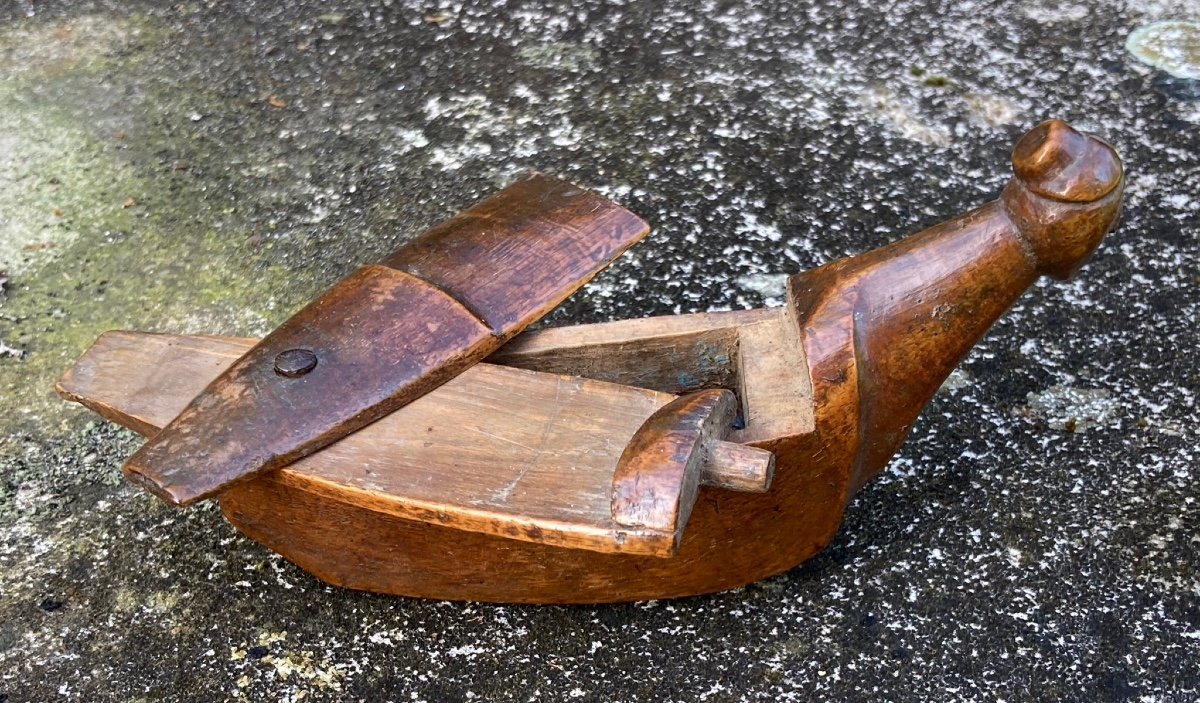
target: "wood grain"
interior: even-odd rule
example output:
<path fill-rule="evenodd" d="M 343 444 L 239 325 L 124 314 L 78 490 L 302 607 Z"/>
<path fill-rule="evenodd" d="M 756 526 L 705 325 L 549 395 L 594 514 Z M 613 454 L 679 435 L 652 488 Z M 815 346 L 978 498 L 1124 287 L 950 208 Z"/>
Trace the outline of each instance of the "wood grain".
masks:
<path fill-rule="evenodd" d="M 611 510 L 613 478 L 636 436 L 647 434 L 646 422 L 678 400 L 673 395 L 574 377 L 480 364 L 425 396 L 373 424 L 279 471 L 279 482 L 340 501 L 348 501 L 397 516 L 506 537 L 599 551 L 670 555 L 683 525 L 628 525 L 614 519 Z M 150 436 L 171 419 L 199 389 L 255 344 L 254 340 L 110 332 L 102 336 L 59 383 L 59 393 L 88 406 L 103 416 Z M 696 481 L 716 483 L 731 490 L 765 491 L 770 481 L 771 456 L 762 450 L 715 452 L 710 466 L 710 444 L 699 443 L 679 455 Z M 719 421 L 731 420 L 732 394 L 725 391 L 726 412 Z"/>
<path fill-rule="evenodd" d="M 206 388 L 172 421 L 125 464 L 125 475 L 168 502 L 183 506 L 212 496 L 236 482 L 295 461 L 413 401 L 473 365 L 552 308 L 649 231 L 645 223 L 616 204 L 561 180 L 536 175 L 518 182 L 401 247 L 381 265 L 367 266 L 340 282 L 288 320 Z M 275 359 L 286 350 L 318 360 L 315 368 L 297 379 L 277 370 Z"/>
<path fill-rule="evenodd" d="M 788 308 L 776 308 L 647 318 L 535 331 L 522 334 L 488 358 L 496 364 L 588 377 L 675 393 L 688 393 L 703 389 L 722 388 L 733 390 L 739 399 L 739 415 L 745 427 L 731 436 L 740 443 L 811 432 L 813 428 L 812 388 L 800 350 L 800 333 Z"/>
<path fill-rule="evenodd" d="M 775 460 L 772 453 L 750 446 L 728 441 L 714 441 L 707 445 L 708 454 L 702 465 L 701 485 L 728 490 L 755 493 L 764 493 L 769 490 L 774 476 Z"/>
<path fill-rule="evenodd" d="M 556 373 L 580 376 L 680 394 L 715 388 L 740 389 L 739 329 L 750 322 L 772 318 L 775 311 L 755 310 L 720 313 L 708 313 L 618 321 L 609 323 L 542 330 L 521 335 L 488 358 L 492 363 Z"/>
<path fill-rule="evenodd" d="M 903 442 L 919 414 L 954 367 L 994 322 L 1041 273 L 1061 278 L 1079 269 L 1118 220 L 1124 180 L 1120 159 L 1104 141 L 1078 133 L 1064 123 L 1052 120 L 1037 127 L 1021 139 L 1014 153 L 1015 176 L 997 201 L 889 246 L 795 276 L 789 282 L 790 307 L 803 331 L 814 383 L 830 385 L 814 393 L 835 396 L 854 383 L 854 412 L 858 447 L 848 467 L 851 491 L 855 491 L 880 471 Z M 1058 187 L 1054 199 L 1034 192 Z M 1045 180 L 1049 185 L 1030 185 L 1029 180 Z"/>
<path fill-rule="evenodd" d="M 339 438 L 347 424 L 365 425 L 408 403 L 461 372 L 498 345 L 496 338 L 471 312 L 441 290 L 416 277 L 382 266 L 367 266 L 346 278 L 249 350 L 207 388 L 200 387 L 191 402 L 124 465 L 125 476 L 168 502 L 182 506 L 211 496 L 260 470 L 285 465 Z M 284 378 L 274 371 L 274 361 L 281 352 L 299 347 L 312 351 L 319 361 L 314 371 L 297 378 Z"/>
<path fill-rule="evenodd" d="M 673 545 L 679 544 L 701 485 L 732 489 L 745 489 L 759 493 L 768 491 L 775 461 L 769 451 L 722 441 L 731 432 L 737 404 L 732 391 L 712 389 L 681 396 L 655 411 L 628 442 L 612 477 L 611 503 L 613 520 L 621 525 L 652 529 L 673 535 Z"/>
<path fill-rule="evenodd" d="M 775 479 L 761 495 L 701 488 L 673 558 L 617 552 L 604 553 L 470 530 L 385 511 L 368 502 L 324 493 L 305 482 L 288 482 L 283 471 L 236 485 L 221 495 L 222 511 L 237 528 L 330 583 L 358 589 L 421 597 L 531 603 L 588 603 L 684 596 L 736 587 L 794 567 L 824 547 L 835 534 L 845 506 L 859 486 L 878 472 L 903 440 L 918 412 L 960 358 L 1037 275 L 1066 276 L 1077 270 L 1117 222 L 1125 177 L 1118 156 L 1102 141 L 1053 120 L 1030 131 L 1014 151 L 1014 176 L 998 201 L 877 251 L 833 263 L 792 278 L 785 310 L 634 321 L 528 334 L 494 358 L 535 367 L 541 358 L 563 371 L 577 355 L 581 375 L 591 368 L 608 375 L 636 365 L 672 336 L 680 346 L 690 339 L 736 338 L 736 385 L 748 424 L 734 438 L 776 454 Z M 679 371 L 688 370 L 689 354 L 678 354 L 678 368 L 670 364 L 640 378 L 657 378 L 675 390 Z M 95 379 L 114 372 L 112 366 L 96 365 Z"/>
<path fill-rule="evenodd" d="M 498 336 L 507 339 L 544 315 L 649 232 L 648 225 L 628 211 L 605 198 L 558 179 L 534 173 L 402 246 L 381 263 L 434 283 L 475 312 Z"/>

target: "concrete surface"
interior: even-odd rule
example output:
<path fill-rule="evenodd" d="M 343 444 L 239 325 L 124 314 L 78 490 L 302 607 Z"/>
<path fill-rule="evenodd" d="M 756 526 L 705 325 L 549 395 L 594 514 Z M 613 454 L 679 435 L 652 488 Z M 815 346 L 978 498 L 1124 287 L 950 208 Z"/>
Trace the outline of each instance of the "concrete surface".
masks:
<path fill-rule="evenodd" d="M 1140 59 L 1125 48 L 1132 31 L 1159 21 L 1200 19 L 1195 0 L 887 1 L 437 2 L 53 2 L 5 0 L 0 18 L 0 322 L 0 701 L 644 701 L 932 700 L 1191 701 L 1200 696 L 1199 346 L 1200 108 L 1196 47 L 1169 43 L 1196 30 L 1153 30 Z M 111 327 L 232 334 L 261 334 L 338 277 L 529 168 L 553 172 L 606 192 L 654 223 L 657 234 L 552 316 L 553 324 L 778 303 L 781 276 L 879 245 L 992 198 L 1007 176 L 1007 152 L 1024 128 L 1053 115 L 1109 137 L 1126 158 L 1130 175 L 1125 222 L 1076 281 L 1032 289 L 953 376 L 886 475 L 859 494 L 831 548 L 802 568 L 733 593 L 678 601 L 595 608 L 502 607 L 407 601 L 330 589 L 230 529 L 211 506 L 176 513 L 121 482 L 118 468 L 138 440 L 53 397 L 52 381 L 97 334 Z"/>

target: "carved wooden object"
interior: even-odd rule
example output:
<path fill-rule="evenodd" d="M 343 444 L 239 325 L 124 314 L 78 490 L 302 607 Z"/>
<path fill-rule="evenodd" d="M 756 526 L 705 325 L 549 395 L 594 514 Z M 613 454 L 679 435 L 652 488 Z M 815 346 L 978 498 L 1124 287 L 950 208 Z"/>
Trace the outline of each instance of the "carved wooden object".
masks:
<path fill-rule="evenodd" d="M 588 550 L 670 556 L 674 551 L 691 503 L 665 521 L 637 523 L 622 519 L 611 498 L 617 476 L 637 480 L 636 469 L 626 466 L 640 455 L 628 449 L 674 432 L 697 439 L 693 446 L 679 448 L 677 464 L 687 467 L 687 481 L 732 490 L 763 492 L 769 487 L 773 465 L 771 453 L 721 440 L 732 418 L 732 393 L 711 390 L 696 396 L 720 396 L 720 403 L 711 407 L 666 393 L 580 378 L 535 372 L 483 363 L 470 368 L 438 389 L 339 441 L 274 473 L 281 482 L 343 502 L 364 503 L 391 515 L 429 521 L 467 531 Z M 150 437 L 179 413 L 196 394 L 253 346 L 256 340 L 118 332 L 103 334 L 59 383 L 59 392 L 109 419 Z M 651 462 L 643 468 L 652 475 L 675 468 Z"/>
<path fill-rule="evenodd" d="M 559 180 L 537 175 L 518 182 L 403 246 L 379 265 L 364 267 L 337 284 L 274 331 L 229 368 L 127 462 L 125 475 L 170 503 L 184 505 L 209 497 L 252 475 L 288 464 L 411 402 L 474 364 L 555 306 L 649 231 L 644 222 L 614 203 Z"/>
<path fill-rule="evenodd" d="M 1038 275 L 1065 277 L 1075 272 L 1117 221 L 1124 183 L 1120 160 L 1107 143 L 1052 120 L 1024 135 L 1013 154 L 1014 176 L 997 201 L 889 246 L 792 277 L 784 308 L 635 320 L 526 333 L 462 374 L 381 420 L 291 465 L 230 486 L 219 495 L 223 513 L 237 528 L 330 583 L 379 592 L 423 597 L 516 602 L 599 602 L 680 596 L 728 589 L 792 568 L 830 542 L 852 493 L 883 468 L 948 372 Z M 60 381 L 60 393 L 150 436 L 254 342 L 248 340 L 109 333 Z M 435 265 L 444 252 L 421 259 Z M 730 427 L 736 413 L 745 426 Z"/>

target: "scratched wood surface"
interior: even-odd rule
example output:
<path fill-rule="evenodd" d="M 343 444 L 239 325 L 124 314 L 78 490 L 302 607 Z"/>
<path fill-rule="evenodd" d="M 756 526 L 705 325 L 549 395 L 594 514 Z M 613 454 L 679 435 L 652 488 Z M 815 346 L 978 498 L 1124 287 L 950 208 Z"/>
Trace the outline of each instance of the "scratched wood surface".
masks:
<path fill-rule="evenodd" d="M 738 389 L 740 384 L 739 327 L 751 322 L 773 318 L 778 310 L 760 310 L 708 313 L 626 320 L 583 326 L 545 329 L 521 335 L 489 357 L 489 361 L 499 364 L 578 376 L 677 393 L 685 393 L 714 388 Z"/>
<path fill-rule="evenodd" d="M 431 282 L 474 311 L 500 338 L 507 340 L 566 299 L 585 282 L 649 232 L 648 224 L 608 199 L 560 179 L 534 173 L 403 245 L 380 263 Z"/>
<path fill-rule="evenodd" d="M 200 386 L 164 431 L 158 433 L 124 465 L 125 476 L 168 502 L 183 506 L 215 495 L 228 486 L 264 470 L 285 465 L 341 436 L 347 420 L 362 426 L 398 405 L 410 402 L 470 366 L 496 346 L 496 337 L 468 310 L 441 290 L 415 276 L 374 264 L 356 271 L 254 346 L 244 348 L 242 355 L 207 386 Z M 295 348 L 311 352 L 318 362 L 311 372 L 296 378 L 284 377 L 274 370 L 277 356 Z"/>
<path fill-rule="evenodd" d="M 611 508 L 612 482 L 620 459 L 647 419 L 676 397 L 669 394 L 574 377 L 481 364 L 387 417 L 283 469 L 278 478 L 283 484 L 401 516 L 491 534 L 594 550 L 669 555 L 684 525 L 671 522 L 639 529 L 614 521 Z M 60 392 L 149 437 L 172 418 L 194 394 L 251 346 L 254 340 L 112 332 L 104 334 L 59 385 Z M 764 491 L 770 483 L 770 453 L 727 448 L 710 456 L 707 442 L 680 454 L 694 484 L 709 482 L 729 489 Z"/>
<path fill-rule="evenodd" d="M 567 297 L 649 231 L 645 223 L 619 205 L 564 181 L 536 174 L 519 181 L 407 243 L 378 265 L 366 266 L 335 285 L 279 327 L 198 394 L 168 426 L 149 440 L 125 465 L 126 475 L 169 503 L 184 505 L 213 496 L 234 483 L 295 461 L 417 399 L 479 361 Z M 312 370 L 298 377 L 277 373 L 276 358 L 292 351 L 316 360 Z"/>

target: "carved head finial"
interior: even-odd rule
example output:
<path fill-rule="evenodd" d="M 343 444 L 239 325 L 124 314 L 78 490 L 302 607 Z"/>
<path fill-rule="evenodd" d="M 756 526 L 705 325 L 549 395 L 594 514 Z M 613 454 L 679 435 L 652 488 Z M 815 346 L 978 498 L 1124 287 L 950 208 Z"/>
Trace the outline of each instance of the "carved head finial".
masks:
<path fill-rule="evenodd" d="M 1055 119 L 1043 122 L 1024 135 L 1016 145 L 1012 158 L 1015 173 L 1028 189 L 1041 196 L 1066 202 L 1086 203 L 1100 199 L 1117 186 L 1123 176 L 1121 163 L 1112 147 L 1097 138 L 1078 132 L 1063 121 Z"/>
<path fill-rule="evenodd" d="M 1013 153 L 1014 177 L 1001 198 L 1007 212 L 1033 250 L 1039 273 L 1067 279 L 1086 262 L 1105 235 L 1115 227 L 1119 212 L 1124 180 L 1122 163 L 1111 145 L 1097 137 L 1079 132 L 1060 120 L 1049 120 L 1037 126 L 1021 138 Z"/>

